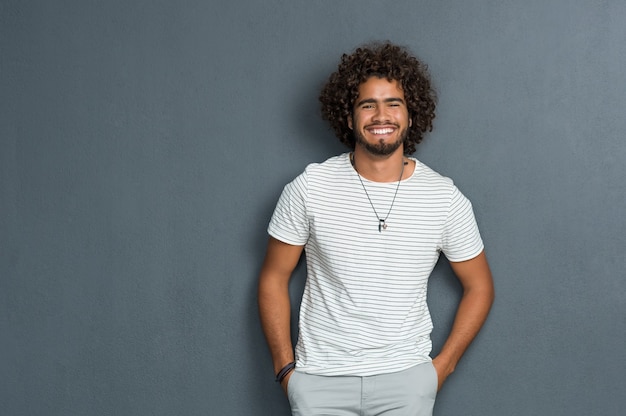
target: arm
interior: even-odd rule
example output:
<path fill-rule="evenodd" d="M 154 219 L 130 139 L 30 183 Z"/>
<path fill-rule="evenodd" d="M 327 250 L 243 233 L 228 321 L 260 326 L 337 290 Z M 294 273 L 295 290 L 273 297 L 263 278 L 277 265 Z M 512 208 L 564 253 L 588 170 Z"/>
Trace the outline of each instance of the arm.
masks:
<path fill-rule="evenodd" d="M 266 338 L 273 361 L 275 374 L 288 363 L 294 360 L 293 346 L 291 341 L 290 324 L 290 302 L 288 290 L 288 284 L 292 273 L 298 262 L 303 250 L 303 246 L 295 246 L 284 243 L 274 238 L 270 237 L 264 262 L 262 266 L 259 278 L 258 295 L 259 310 L 262 328 Z M 282 384 L 285 389 L 290 376 L 287 376 Z"/>
<path fill-rule="evenodd" d="M 439 354 L 432 360 L 438 374 L 440 389 L 448 376 L 453 372 L 462 356 L 479 331 L 486 319 L 494 299 L 494 288 L 491 274 L 484 251 L 471 260 L 460 262 L 450 262 L 452 268 L 463 288 L 463 294 L 455 318 L 452 329 Z"/>

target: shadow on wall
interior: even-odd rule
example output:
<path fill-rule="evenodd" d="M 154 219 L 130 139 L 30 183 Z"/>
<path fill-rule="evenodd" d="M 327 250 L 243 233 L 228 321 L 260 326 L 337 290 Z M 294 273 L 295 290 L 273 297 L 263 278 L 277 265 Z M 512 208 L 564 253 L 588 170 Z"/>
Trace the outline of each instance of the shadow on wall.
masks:
<path fill-rule="evenodd" d="M 243 323 L 247 328 L 248 355 L 247 360 L 250 364 L 247 369 L 248 373 L 246 379 L 247 385 L 242 387 L 247 391 L 247 396 L 254 398 L 255 405 L 253 407 L 261 406 L 264 413 L 273 414 L 289 414 L 289 408 L 288 401 L 280 387 L 274 381 L 272 360 L 261 328 L 258 311 L 257 293 L 258 273 L 261 267 L 268 238 L 266 228 L 280 193 L 279 191 L 267 199 L 259 209 L 254 223 L 258 225 L 251 236 L 249 252 L 253 252 L 253 263 L 257 265 L 254 276 L 249 279 L 250 284 L 247 291 L 246 298 L 247 309 L 243 314 L 248 318 Z M 306 276 L 306 268 L 304 255 L 300 260 L 292 276 L 289 289 L 292 303 L 291 308 L 292 324 L 291 322 L 292 341 L 295 345 L 298 333 L 297 326 L 299 314 L 299 308 Z"/>
<path fill-rule="evenodd" d="M 305 168 L 308 163 L 320 162 L 331 156 L 346 150 L 332 134 L 320 115 L 318 98 L 318 91 L 326 76 L 326 70 L 319 69 L 301 77 L 306 83 L 298 87 L 286 116 L 288 126 L 285 138 L 285 149 L 296 142 L 296 148 L 291 155 L 291 149 L 287 153 L 291 160 L 287 163 L 271 168 L 285 171 L 282 183 L 273 183 L 265 185 L 272 191 L 264 194 L 264 199 L 258 203 L 258 208 L 255 212 L 253 222 L 256 226 L 249 236 L 246 252 L 251 253 L 252 261 L 256 266 L 247 291 L 247 309 L 244 314 L 249 318 L 243 323 L 248 329 L 248 355 L 247 360 L 251 363 L 245 389 L 258 405 L 262 406 L 264 413 L 275 414 L 289 414 L 288 401 L 280 387 L 274 382 L 272 361 L 261 329 L 258 312 L 257 293 L 258 274 L 264 257 L 268 237 L 267 227 L 283 187 Z M 295 345 L 298 334 L 299 309 L 306 277 L 306 262 L 302 256 L 293 274 L 290 284 L 292 341 Z"/>

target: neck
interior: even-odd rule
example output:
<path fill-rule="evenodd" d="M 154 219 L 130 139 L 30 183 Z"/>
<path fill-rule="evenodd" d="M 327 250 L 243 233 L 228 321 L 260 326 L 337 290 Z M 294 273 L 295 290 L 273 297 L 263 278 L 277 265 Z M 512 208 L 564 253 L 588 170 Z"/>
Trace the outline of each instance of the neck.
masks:
<path fill-rule="evenodd" d="M 361 147 L 357 145 L 352 156 L 354 169 L 363 177 L 371 181 L 378 182 L 393 182 L 398 181 L 400 173 L 404 172 L 401 179 L 405 179 L 411 176 L 414 167 L 411 161 L 410 164 L 404 157 L 402 147 L 390 155 L 382 156 L 374 155 L 368 152 Z"/>

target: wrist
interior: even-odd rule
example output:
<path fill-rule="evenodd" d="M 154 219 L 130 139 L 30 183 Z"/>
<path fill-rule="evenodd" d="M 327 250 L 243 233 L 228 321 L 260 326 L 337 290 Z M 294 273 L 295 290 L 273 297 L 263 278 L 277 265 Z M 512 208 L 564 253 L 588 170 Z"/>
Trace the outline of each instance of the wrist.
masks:
<path fill-rule="evenodd" d="M 296 365 L 295 361 L 292 361 L 280 369 L 276 375 L 276 377 L 275 381 L 279 383 L 281 383 L 290 372 L 293 371 Z"/>
<path fill-rule="evenodd" d="M 440 372 L 446 376 L 452 374 L 455 370 L 457 361 L 449 357 L 441 354 L 432 359 L 433 364 Z"/>

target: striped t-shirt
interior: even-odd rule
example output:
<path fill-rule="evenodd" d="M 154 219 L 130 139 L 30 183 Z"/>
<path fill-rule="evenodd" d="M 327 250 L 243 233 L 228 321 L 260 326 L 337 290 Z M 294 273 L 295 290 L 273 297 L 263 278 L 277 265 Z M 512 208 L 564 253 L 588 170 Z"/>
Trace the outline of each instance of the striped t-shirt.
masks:
<path fill-rule="evenodd" d="M 475 257 L 482 251 L 483 245 L 469 200 L 461 194 L 450 179 L 442 176 L 415 159 L 415 169 L 411 177 L 401 181 L 392 209 L 388 212 L 399 182 L 383 183 L 373 182 L 361 177 L 363 186 L 346 153 L 332 158 L 323 163 L 309 165 L 304 172 L 284 188 L 268 228 L 269 235 L 291 245 L 305 245 L 307 264 L 307 279 L 300 309 L 299 336 L 296 348 L 297 370 L 320 375 L 350 375 L 365 376 L 399 371 L 430 360 L 432 323 L 426 301 L 428 278 L 442 251 L 450 261 L 464 261 Z M 382 219 L 386 217 L 387 228 L 379 232 L 379 220 L 371 205 Z M 362 187 L 367 189 L 371 203 Z"/>

